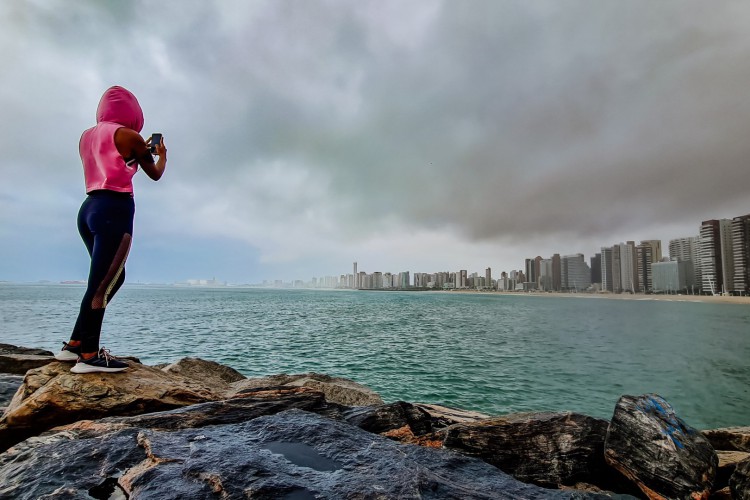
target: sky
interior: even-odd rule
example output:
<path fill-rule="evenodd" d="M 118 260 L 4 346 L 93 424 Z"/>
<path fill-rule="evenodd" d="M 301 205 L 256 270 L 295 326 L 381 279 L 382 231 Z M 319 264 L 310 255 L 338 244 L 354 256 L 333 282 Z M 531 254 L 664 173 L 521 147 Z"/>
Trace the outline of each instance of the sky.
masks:
<path fill-rule="evenodd" d="M 587 260 L 602 247 L 629 240 L 662 239 L 697 236 L 701 221 L 750 214 L 750 3 L 742 1 L 645 0 L 415 1 L 123 1 L 19 0 L 0 4 L 0 281 L 85 280 L 90 261 L 76 229 L 76 214 L 85 194 L 77 144 L 82 131 L 94 125 L 99 96 L 111 85 L 122 85 L 137 95 L 145 114 L 144 136 L 161 131 L 168 149 L 167 172 L 157 183 L 140 172 L 135 176 L 136 222 L 127 272 L 129 282 L 170 282 L 212 278 L 237 284 L 348 274 L 356 260 L 360 271 L 381 272 L 503 271 L 523 268 L 525 258 L 583 253 Z"/>

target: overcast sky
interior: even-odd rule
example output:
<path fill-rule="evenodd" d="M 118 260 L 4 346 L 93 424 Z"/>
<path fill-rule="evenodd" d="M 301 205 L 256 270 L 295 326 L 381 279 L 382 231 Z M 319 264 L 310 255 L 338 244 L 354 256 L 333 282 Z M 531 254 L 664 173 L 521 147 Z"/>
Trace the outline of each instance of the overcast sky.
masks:
<path fill-rule="evenodd" d="M 141 172 L 135 176 L 136 213 L 134 244 L 127 268 L 129 281 L 169 282 L 211 277 L 237 283 L 351 273 L 352 260 L 364 271 L 425 272 L 493 269 L 493 274 L 523 267 L 523 258 L 583 252 L 587 259 L 601 247 L 628 240 L 663 239 L 697 235 L 701 220 L 750 214 L 750 1 L 549 1 L 175 1 L 125 2 L 22 0 L 0 3 L 0 280 L 85 280 L 89 260 L 76 229 L 76 214 L 85 194 L 77 146 L 81 131 L 95 124 L 95 109 L 103 90 L 122 84 L 137 96 L 147 117 L 143 135 L 162 131 L 169 151 L 167 173 L 155 184 Z"/>

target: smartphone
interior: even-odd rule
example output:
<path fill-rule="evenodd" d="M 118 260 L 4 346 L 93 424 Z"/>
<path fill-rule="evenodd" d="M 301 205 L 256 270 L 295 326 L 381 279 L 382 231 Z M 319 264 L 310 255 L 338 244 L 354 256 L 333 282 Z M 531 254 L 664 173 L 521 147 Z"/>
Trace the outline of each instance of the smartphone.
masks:
<path fill-rule="evenodd" d="M 162 138 L 162 134 L 160 133 L 153 133 L 151 136 L 151 141 L 149 149 L 152 154 L 155 153 L 156 149 L 156 145 L 157 145 L 161 144 Z"/>

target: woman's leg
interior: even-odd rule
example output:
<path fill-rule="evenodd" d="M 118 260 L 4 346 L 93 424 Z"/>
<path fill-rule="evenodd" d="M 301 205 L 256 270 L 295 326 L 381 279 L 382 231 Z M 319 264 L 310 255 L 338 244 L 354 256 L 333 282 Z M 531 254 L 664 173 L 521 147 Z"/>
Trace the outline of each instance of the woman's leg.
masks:
<path fill-rule="evenodd" d="M 71 341 L 80 341 L 80 352 L 85 359 L 98 353 L 101 329 L 106 306 L 124 281 L 124 266 L 130 248 L 134 208 L 132 199 L 127 199 L 120 196 L 98 195 L 86 199 L 79 215 L 79 230 L 91 257 L 88 284 L 81 305 L 78 318 L 71 337 Z"/>

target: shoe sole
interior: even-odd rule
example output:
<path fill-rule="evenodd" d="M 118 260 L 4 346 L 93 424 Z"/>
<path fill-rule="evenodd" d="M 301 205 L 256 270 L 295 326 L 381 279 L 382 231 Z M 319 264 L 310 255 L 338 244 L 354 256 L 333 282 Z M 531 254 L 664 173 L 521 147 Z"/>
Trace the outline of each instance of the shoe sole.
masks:
<path fill-rule="evenodd" d="M 70 362 L 70 361 L 75 362 L 78 360 L 78 355 L 70 351 L 65 350 L 59 352 L 54 355 L 55 359 L 59 361 Z"/>
<path fill-rule="evenodd" d="M 101 372 L 104 373 L 111 373 L 120 372 L 128 369 L 128 367 L 115 368 L 105 367 L 92 366 L 85 363 L 78 363 L 69 370 L 73 373 L 80 374 Z"/>

